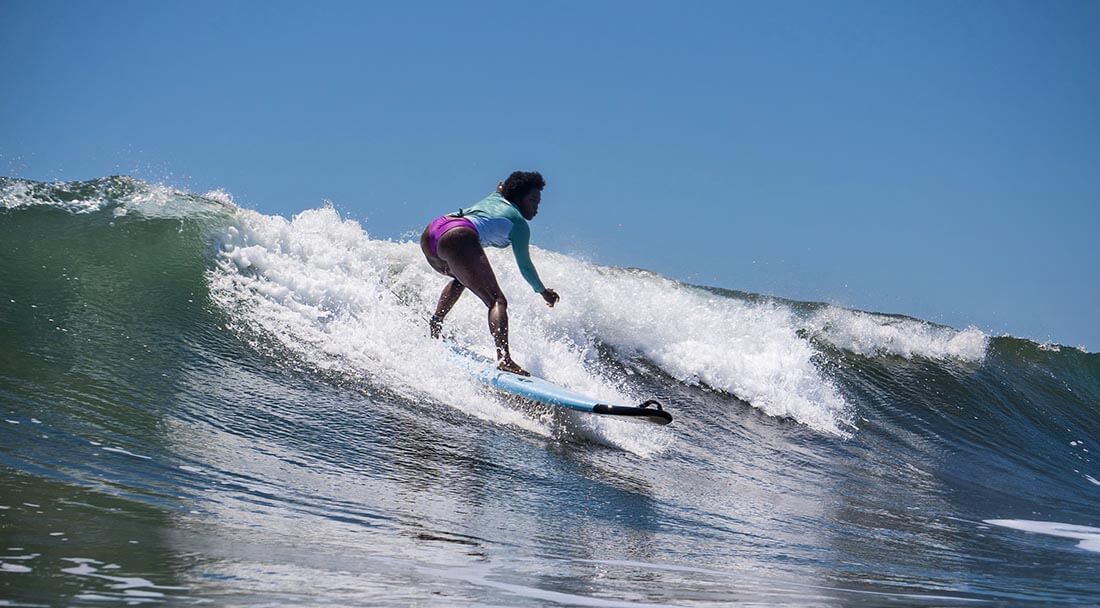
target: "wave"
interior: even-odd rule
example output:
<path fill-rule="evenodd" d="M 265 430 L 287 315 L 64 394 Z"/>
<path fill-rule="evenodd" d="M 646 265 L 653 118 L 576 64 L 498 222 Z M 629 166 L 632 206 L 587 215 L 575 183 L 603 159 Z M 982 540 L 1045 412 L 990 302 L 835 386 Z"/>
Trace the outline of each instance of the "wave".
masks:
<path fill-rule="evenodd" d="M 638 358 L 685 384 L 702 385 L 737 396 L 770 415 L 790 417 L 821 430 L 838 433 L 849 425 L 842 396 L 814 364 L 812 345 L 797 335 L 798 325 L 790 311 L 773 305 L 724 299 L 649 273 L 596 266 L 562 255 L 535 249 L 543 279 L 562 288 L 563 302 L 551 311 L 535 298 L 521 298 L 528 293 L 506 252 L 488 251 L 504 291 L 515 295 L 510 302 L 511 337 L 515 354 L 534 372 L 556 382 L 608 399 L 643 400 L 622 364 Z M 422 261 L 418 243 L 374 240 L 354 221 L 341 219 L 334 209 L 327 207 L 300 213 L 290 220 L 243 211 L 237 225 L 228 229 L 216 270 L 210 274 L 213 296 L 243 324 L 262 332 L 318 367 L 366 377 L 392 388 L 424 394 L 473 410 L 484 400 L 444 345 L 427 339 L 425 317 L 432 310 L 443 281 Z M 456 340 L 488 353 L 490 348 L 481 303 L 467 297 L 448 318 L 447 332 Z M 607 365 L 600 357 L 608 348 L 615 353 L 617 365 Z"/>
<path fill-rule="evenodd" d="M 558 253 L 535 249 L 544 280 L 561 287 L 562 305 L 549 310 L 529 294 L 506 251 L 488 251 L 505 293 L 513 294 L 510 307 L 515 355 L 534 372 L 572 388 L 609 399 L 642 400 L 638 370 L 652 370 L 685 385 L 725 394 L 770 416 L 792 419 L 821 432 L 845 436 L 857 429 L 855 409 L 832 369 L 847 356 L 982 364 L 992 338 L 974 327 L 958 330 L 916 319 L 687 285 L 643 270 L 601 266 Z M 219 191 L 198 195 L 121 176 L 83 182 L 49 184 L 11 179 L 0 180 L 0 207 L 11 214 L 42 208 L 117 221 L 132 214 L 134 223 L 177 220 L 201 227 L 202 237 L 191 243 L 209 298 L 227 318 L 226 323 L 257 352 L 291 354 L 303 365 L 412 399 L 430 398 L 480 416 L 546 433 L 546 428 L 504 404 L 489 399 L 456 362 L 446 344 L 427 338 L 425 317 L 431 312 L 443 281 L 422 262 L 418 243 L 374 238 L 356 221 L 343 218 L 330 206 L 307 210 L 288 219 L 237 207 L 227 193 Z M 447 337 L 488 355 L 491 350 L 481 304 L 468 296 L 447 319 Z"/>
<path fill-rule="evenodd" d="M 38 520 L 39 491 L 67 509 L 99 498 L 72 495 L 71 486 L 121 499 L 95 516 L 140 506 L 218 522 L 214 546 L 240 532 L 276 545 L 306 520 L 323 553 L 341 556 L 350 533 L 407 552 L 409 539 L 467 537 L 490 550 L 540 555 L 540 568 L 560 566 L 562 551 L 612 555 L 626 533 L 660 548 L 642 559 L 685 564 L 728 557 L 723 571 L 787 572 L 794 580 L 824 572 L 826 587 L 897 591 L 898 585 L 953 598 L 1005 598 L 990 589 L 1020 586 L 1027 598 L 1084 597 L 1072 576 L 1051 592 L 1051 571 L 1000 578 L 964 593 L 952 585 L 958 568 L 1000 567 L 1003 556 L 1034 535 L 1088 554 L 1095 551 L 1096 437 L 1100 435 L 1100 355 L 898 316 L 686 284 L 644 270 L 602 266 L 539 248 L 533 253 L 543 278 L 563 295 L 553 310 L 531 294 L 506 251 L 488 252 L 511 304 L 513 353 L 527 368 L 558 383 L 608 399 L 665 401 L 677 420 L 659 428 L 540 408 L 485 391 L 453 356 L 450 343 L 491 354 L 483 304 L 467 295 L 447 318 L 444 341 L 429 339 L 426 322 L 445 280 L 427 267 L 415 242 L 381 239 L 327 205 L 284 218 L 238 207 L 226 192 L 190 193 L 122 176 L 82 182 L 48 184 L 0 178 L 0 395 L 7 405 L 0 427 L 0 476 L 15 497 L 0 506 L 0 517 L 24 517 L 13 531 Z M 42 563 L 6 557 L 1 571 L 34 575 Z M 574 511 L 585 515 L 580 536 L 570 520 L 540 545 L 544 530 Z M 497 501 L 485 527 L 463 517 Z M 46 552 L 68 558 L 75 534 Z M 435 549 L 425 549 L 411 564 L 434 563 Z M 504 539 L 497 521 L 517 533 Z M 186 546 L 192 534 L 171 531 Z"/>

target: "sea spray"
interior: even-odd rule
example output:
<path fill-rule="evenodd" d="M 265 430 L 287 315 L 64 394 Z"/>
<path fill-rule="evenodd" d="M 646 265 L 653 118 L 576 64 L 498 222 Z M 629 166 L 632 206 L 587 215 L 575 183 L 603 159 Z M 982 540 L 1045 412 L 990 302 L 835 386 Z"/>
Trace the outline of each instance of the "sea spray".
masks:
<path fill-rule="evenodd" d="M 856 354 L 868 356 L 893 355 L 908 358 L 920 357 L 943 360 L 950 359 L 979 363 L 985 356 L 989 340 L 988 336 L 976 328 L 969 327 L 961 331 L 911 318 L 880 315 L 845 309 L 834 306 L 826 306 L 815 313 L 803 324 L 810 334 L 835 346 Z"/>
<path fill-rule="evenodd" d="M 537 263 L 546 280 L 559 285 L 564 300 L 555 308 L 547 308 L 525 286 L 507 251 L 488 252 L 505 293 L 509 294 L 512 343 L 516 358 L 548 379 L 602 399 L 641 402 L 645 396 L 631 389 L 628 378 L 598 364 L 597 345 L 605 345 L 627 356 L 642 357 L 680 381 L 728 392 L 771 415 L 791 418 L 822 431 L 839 434 L 851 426 L 843 397 L 815 365 L 812 345 L 797 335 L 798 323 L 790 311 L 769 303 L 751 303 L 721 298 L 649 273 L 605 268 L 535 249 Z M 317 366 L 363 377 L 399 390 L 426 395 L 457 407 L 470 408 L 485 401 L 484 393 L 466 375 L 445 346 L 425 338 L 425 321 L 445 280 L 423 262 L 418 243 L 373 240 L 355 220 L 341 219 L 331 206 L 297 214 L 292 221 L 242 210 L 238 226 L 228 229 L 217 271 L 210 273 L 214 297 L 242 323 L 260 329 Z M 484 307 L 476 298 L 466 297 L 447 319 L 447 334 L 476 349 L 489 350 Z"/>

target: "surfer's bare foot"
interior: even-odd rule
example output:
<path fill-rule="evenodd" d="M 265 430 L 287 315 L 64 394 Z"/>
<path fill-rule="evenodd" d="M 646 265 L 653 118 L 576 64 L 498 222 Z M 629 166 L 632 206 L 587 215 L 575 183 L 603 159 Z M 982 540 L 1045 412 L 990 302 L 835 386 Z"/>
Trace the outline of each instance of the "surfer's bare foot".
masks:
<path fill-rule="evenodd" d="M 441 332 L 443 319 L 437 315 L 433 315 L 429 321 L 430 334 L 433 339 L 439 339 Z"/>
<path fill-rule="evenodd" d="M 506 359 L 499 362 L 497 366 L 499 370 L 524 376 L 530 376 L 531 374 L 522 368 L 520 366 L 510 359 Z"/>

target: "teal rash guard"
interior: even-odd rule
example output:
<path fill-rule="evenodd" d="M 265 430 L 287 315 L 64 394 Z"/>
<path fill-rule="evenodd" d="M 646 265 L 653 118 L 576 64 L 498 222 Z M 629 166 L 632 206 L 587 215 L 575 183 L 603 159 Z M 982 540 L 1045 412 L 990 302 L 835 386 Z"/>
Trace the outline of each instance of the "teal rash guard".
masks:
<path fill-rule="evenodd" d="M 536 293 L 542 293 L 545 289 L 531 260 L 529 251 L 530 231 L 528 223 L 519 210 L 499 193 L 494 193 L 469 207 L 461 209 L 454 216 L 465 218 L 474 224 L 479 236 L 481 245 L 502 248 L 511 245 L 518 266 L 524 278 Z"/>

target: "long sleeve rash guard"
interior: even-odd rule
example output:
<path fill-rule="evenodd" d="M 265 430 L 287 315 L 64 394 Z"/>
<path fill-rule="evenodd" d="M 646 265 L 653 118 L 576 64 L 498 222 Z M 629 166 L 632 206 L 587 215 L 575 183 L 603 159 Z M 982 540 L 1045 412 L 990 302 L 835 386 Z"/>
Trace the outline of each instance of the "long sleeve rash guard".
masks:
<path fill-rule="evenodd" d="M 531 260 L 529 251 L 530 229 L 527 221 L 522 215 L 517 207 L 512 204 L 499 193 L 494 193 L 469 207 L 461 209 L 456 215 L 467 219 L 473 223 L 478 233 L 482 246 L 491 246 L 501 248 L 511 245 L 518 266 L 524 278 L 537 294 L 546 291 Z"/>

